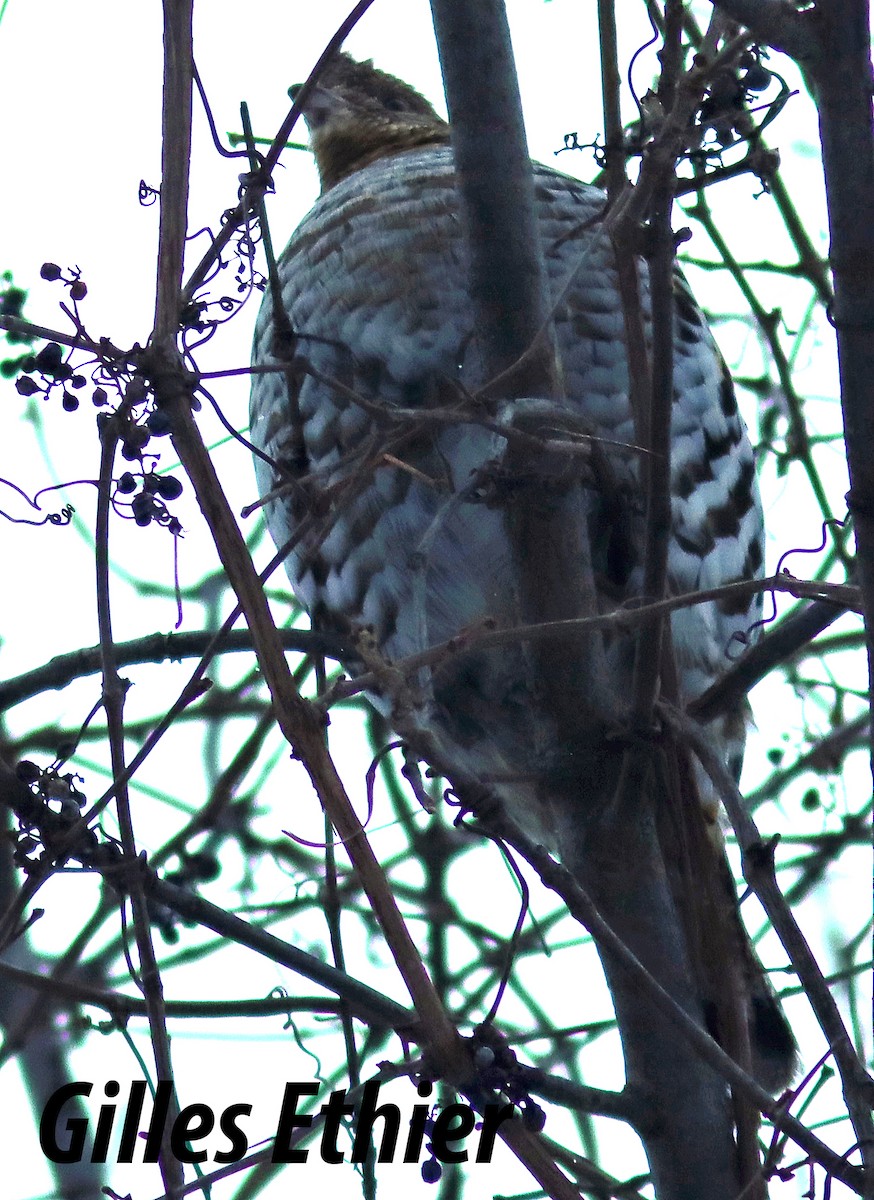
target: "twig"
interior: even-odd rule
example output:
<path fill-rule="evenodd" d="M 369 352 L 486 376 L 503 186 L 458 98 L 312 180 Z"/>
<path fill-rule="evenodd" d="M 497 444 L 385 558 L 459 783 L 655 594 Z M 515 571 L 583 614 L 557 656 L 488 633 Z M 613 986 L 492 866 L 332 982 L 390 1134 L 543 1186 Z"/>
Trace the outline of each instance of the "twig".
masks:
<path fill-rule="evenodd" d="M 168 662 L 203 656 L 213 646 L 216 654 L 254 652 L 253 642 L 248 630 L 228 630 L 223 635 L 220 646 L 215 645 L 216 631 L 206 630 L 165 634 L 157 633 L 125 642 L 115 642 L 116 664 L 120 667 L 137 664 Z M 4 710 L 48 690 L 63 688 L 75 680 L 100 671 L 100 648 L 93 646 L 56 656 L 42 666 L 0 682 L 0 709 Z M 322 653 L 334 659 L 341 659 L 350 652 L 345 640 L 334 634 L 294 628 L 284 628 L 278 632 L 284 649 L 305 654 Z"/>
<path fill-rule="evenodd" d="M 621 79 L 619 70 L 615 0 L 598 0 L 598 19 L 605 140 L 605 170 L 608 198 L 613 203 L 626 186 L 625 144 L 620 105 Z"/>
<path fill-rule="evenodd" d="M 603 629 L 632 630 L 653 615 L 665 616 L 680 609 L 723 599 L 740 599 L 768 591 L 787 592 L 793 596 L 824 600 L 836 606 L 840 615 L 844 610 L 857 611 L 860 601 L 858 589 L 852 586 L 815 581 L 804 581 L 784 574 L 760 579 L 746 580 L 665 599 L 657 603 L 623 608 L 595 616 L 535 623 L 506 628 L 494 628 L 486 623 L 463 630 L 453 638 L 418 654 L 396 661 L 393 666 L 408 676 L 424 667 L 435 665 L 446 659 L 472 651 L 520 642 L 553 638 L 562 639 L 576 632 Z M 352 680 L 335 682 L 329 693 L 330 700 L 348 697 L 375 687 L 377 682 L 372 674 L 364 673 Z"/>
<path fill-rule="evenodd" d="M 672 190 L 675 162 L 655 186 L 649 225 L 650 246 L 649 267 L 652 331 L 652 364 L 646 439 L 638 437 L 649 451 L 640 465 L 646 502 L 643 595 L 645 601 L 659 601 L 664 597 L 672 522 L 671 497 L 671 458 L 673 398 L 674 297 L 673 292 L 674 246 L 671 226 Z M 662 643 L 665 630 L 663 617 L 656 615 L 642 624 L 638 632 L 634 663 L 632 721 L 637 728 L 647 727 L 657 693 L 662 666 Z M 658 96 L 665 109 L 670 111 L 675 100 L 682 63 L 682 4 L 668 0 L 665 12 L 665 36 Z"/>
<path fill-rule="evenodd" d="M 754 822 L 728 768 L 715 751 L 700 727 L 675 710 L 662 706 L 663 716 L 676 735 L 691 746 L 724 803 L 741 849 L 744 877 L 759 899 L 786 951 L 831 1048 L 842 1079 L 844 1095 L 864 1162 L 874 1150 L 874 1124 L 871 1113 L 874 1096 L 874 1082 L 859 1059 L 824 977 L 777 883 L 774 859 L 774 843 L 767 845 L 762 841 Z"/>
<path fill-rule="evenodd" d="M 149 913 L 140 871 L 136 869 L 137 849 L 131 814 L 127 782 L 121 779 L 125 772 L 123 709 L 126 686 L 119 677 L 115 661 L 110 609 L 109 522 L 113 467 L 122 419 L 126 414 L 124 406 L 101 427 L 101 460 L 95 535 L 97 578 L 97 610 L 103 683 L 103 696 L 113 777 L 116 782 L 116 802 L 122 846 L 130 867 L 125 883 L 129 892 L 139 961 L 139 983 L 145 999 L 158 1081 L 174 1081 L 160 972 L 152 940 Z M 159 1163 L 166 1190 L 172 1194 L 184 1183 L 183 1166 L 171 1149 L 169 1130 L 162 1135 Z M 168 1113 L 170 1128 L 179 1111 L 174 1090 Z"/>
<path fill-rule="evenodd" d="M 766 801 L 780 795 L 792 780 L 811 770 L 818 771 L 836 767 L 851 748 L 864 746 L 869 737 L 869 715 L 866 711 L 855 718 L 833 729 L 826 735 L 813 743 L 809 751 L 801 756 L 789 767 L 776 771 L 759 787 L 745 798 L 746 805 L 753 811 Z"/>
<path fill-rule="evenodd" d="M 734 709 L 755 684 L 764 678 L 779 664 L 784 663 L 842 615 L 845 610 L 825 600 L 817 600 L 779 623 L 744 654 L 742 658 L 701 695 L 691 702 L 687 709 L 689 715 L 704 725 L 720 714 Z"/>
<path fill-rule="evenodd" d="M 116 361 L 123 361 L 128 358 L 128 354 L 114 346 L 105 338 L 98 344 L 79 334 L 71 334 L 46 327 L 11 315 L 0 313 L 0 328 L 36 339 L 59 343 L 74 349 L 83 349 L 101 359 L 109 356 Z"/>
<path fill-rule="evenodd" d="M 187 304 L 202 285 L 236 231 L 248 218 L 271 185 L 270 176 L 279 159 L 294 125 L 302 112 L 322 69 L 371 5 L 374 0 L 359 0 L 333 35 L 309 76 L 297 94 L 290 110 L 273 140 L 259 172 L 244 188 L 242 198 L 235 208 L 225 215 L 222 227 L 209 249 L 198 264 L 181 293 L 181 306 Z"/>
<path fill-rule="evenodd" d="M 618 937 L 603 919 L 589 897 L 566 870 L 553 860 L 542 847 L 536 847 L 528 840 L 514 840 L 515 847 L 537 871 L 545 885 L 558 893 L 566 903 L 570 912 L 623 963 L 659 1011 L 663 1013 L 693 1046 L 702 1059 L 742 1092 L 782 1131 L 800 1146 L 828 1172 L 854 1190 L 860 1193 L 864 1176 L 861 1168 L 850 1164 L 821 1141 L 774 1100 L 721 1049 L 669 995 Z"/>
<path fill-rule="evenodd" d="M 822 1142 L 767 1094 L 747 1073 L 743 1071 L 664 989 L 604 919 L 591 898 L 566 868 L 562 866 L 541 846 L 537 845 L 510 820 L 493 794 L 476 779 L 447 759 L 432 731 L 411 728 L 401 731 L 425 758 L 452 781 L 456 794 L 489 830 L 508 842 L 537 872 L 545 886 L 559 895 L 572 915 L 630 972 L 634 984 L 689 1042 L 701 1059 L 736 1087 L 770 1119 L 774 1125 L 790 1137 L 827 1171 L 856 1191 L 861 1191 L 863 1172 Z M 637 1124 L 642 1129 L 653 1119 L 651 1096 L 635 1097 L 628 1085 L 624 1094 L 632 1108 L 637 1105 Z M 673 710 L 661 710 L 661 714 L 672 717 Z M 706 745 L 706 738 L 699 734 L 700 743 Z"/>

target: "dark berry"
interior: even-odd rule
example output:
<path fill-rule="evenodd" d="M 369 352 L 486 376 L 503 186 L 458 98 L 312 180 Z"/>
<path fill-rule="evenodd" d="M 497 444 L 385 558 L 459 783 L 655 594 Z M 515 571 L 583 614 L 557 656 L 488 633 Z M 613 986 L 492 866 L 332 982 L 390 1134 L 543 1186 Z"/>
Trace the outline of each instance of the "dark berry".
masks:
<path fill-rule="evenodd" d="M 64 411 L 71 412 L 76 411 L 79 406 L 79 399 L 70 392 L 65 391 L 62 400 L 62 407 Z"/>
<path fill-rule="evenodd" d="M 733 71 L 727 67 L 715 73 L 710 85 L 708 96 L 711 103 L 720 109 L 735 104 L 738 99 L 739 88 L 737 78 Z"/>
<path fill-rule="evenodd" d="M 202 852 L 197 852 L 188 856 L 186 863 L 190 879 L 206 882 L 210 882 L 216 879 L 220 873 L 220 863 L 215 855 Z"/>
<path fill-rule="evenodd" d="M 180 496 L 183 490 L 183 486 L 180 480 L 173 476 L 156 477 L 156 481 L 155 490 L 164 500 L 174 500 Z"/>
<path fill-rule="evenodd" d="M 78 390 L 85 386 L 87 381 L 83 375 L 79 374 L 74 374 L 71 378 L 70 383 L 71 387 Z"/>
<path fill-rule="evenodd" d="M 421 1174 L 424 1182 L 431 1184 L 436 1184 L 440 1179 L 442 1175 L 442 1168 L 435 1158 L 430 1158 L 421 1163 Z"/>
<path fill-rule="evenodd" d="M 144 492 L 142 492 L 135 496 L 132 502 L 132 513 L 137 524 L 142 527 L 148 526 L 150 524 L 154 514 L 154 502 L 151 496 Z"/>
<path fill-rule="evenodd" d="M 81 301 L 87 294 L 87 286 L 80 279 L 71 284 L 70 289 L 70 297 L 76 302 Z"/>
<path fill-rule="evenodd" d="M 42 264 L 40 271 L 41 278 L 48 281 L 55 281 L 61 277 L 61 270 L 59 266 L 53 263 L 47 263 Z"/>
<path fill-rule="evenodd" d="M 522 1117 L 525 1128 L 532 1132 L 541 1132 L 545 1126 L 546 1120 L 546 1115 L 543 1109 L 533 1101 L 530 1100 L 524 1105 Z"/>
<path fill-rule="evenodd" d="M 143 426 L 132 426 L 127 432 L 124 438 L 122 448 L 122 454 L 125 459 L 132 461 L 138 458 L 141 452 L 150 440 L 150 432 Z"/>
<path fill-rule="evenodd" d="M 26 376 L 22 376 L 16 382 L 15 386 L 18 393 L 26 398 L 41 390 L 33 380 Z"/>
<path fill-rule="evenodd" d="M 92 394 L 92 402 L 95 407 L 100 407 L 106 404 L 108 398 L 106 390 L 101 387 L 95 387 L 95 388 Z"/>
<path fill-rule="evenodd" d="M 496 1047 L 496 1058 L 497 1064 L 505 1070 L 512 1070 L 517 1064 L 518 1060 L 516 1054 L 509 1045 L 504 1044 Z"/>
<path fill-rule="evenodd" d="M 39 371 L 51 374 L 55 374 L 61 366 L 63 361 L 63 352 L 60 345 L 54 342 L 50 342 L 38 352 L 36 359 L 36 367 Z"/>
<path fill-rule="evenodd" d="M 804 810 L 809 812 L 814 811 L 820 806 L 820 795 L 816 788 L 812 788 L 805 793 L 801 800 L 801 805 Z"/>
<path fill-rule="evenodd" d="M 119 492 L 123 494 L 128 494 L 132 493 L 136 490 L 137 484 L 136 480 L 133 474 L 129 472 L 124 472 L 119 478 L 117 487 Z"/>
<path fill-rule="evenodd" d="M 162 411 L 156 410 L 149 414 L 146 422 L 149 429 L 152 434 L 159 437 L 168 435 L 171 431 L 172 427 L 170 419 L 168 415 Z"/>
<path fill-rule="evenodd" d="M 772 80 L 772 75 L 760 62 L 756 62 L 747 70 L 742 79 L 743 87 L 747 90 L 753 92 L 758 92 L 765 91 L 769 86 Z"/>
<path fill-rule="evenodd" d="M 17 764 L 16 771 L 16 775 L 19 780 L 25 783 L 32 783 L 39 779 L 42 773 L 39 767 L 29 760 L 22 760 Z"/>

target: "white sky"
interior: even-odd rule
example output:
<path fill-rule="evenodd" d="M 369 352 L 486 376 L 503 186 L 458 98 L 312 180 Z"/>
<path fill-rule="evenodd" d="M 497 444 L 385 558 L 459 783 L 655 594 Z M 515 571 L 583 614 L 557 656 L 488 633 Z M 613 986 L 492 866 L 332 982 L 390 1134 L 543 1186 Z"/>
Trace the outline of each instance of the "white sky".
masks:
<path fill-rule="evenodd" d="M 0 30 L 0 111 L 4 112 L 1 267 L 31 292 L 26 314 L 38 323 L 66 328 L 57 307 L 62 290 L 39 281 L 39 265 L 46 260 L 80 268 L 90 291 L 81 311 L 89 332 L 123 345 L 146 340 L 152 320 L 157 207 L 141 208 L 136 197 L 139 181 L 160 184 L 161 5 L 98 0 L 10 0 Z M 256 133 L 270 137 L 288 108 L 287 86 L 305 77 L 352 1 L 291 2 L 210 0 L 197 8 L 195 54 L 220 133 L 239 130 L 238 102 L 248 100 Z M 88 549 L 71 530 L 3 525 L 0 540 L 9 574 L 0 594 L 0 676 L 6 677 L 97 639 Z M 571 0 L 511 0 L 509 7 L 532 155 L 549 164 L 566 131 L 578 130 L 581 142 L 591 141 L 601 126 L 595 6 Z M 174 1037 L 177 1074 L 188 1081 L 186 1097 L 227 1104 L 255 1094 L 271 1113 L 279 1060 L 283 1079 L 308 1078 L 310 1065 L 290 1051 L 274 1024 L 271 1035 L 230 1033 L 227 1044 L 184 1031 Z M 378 0 L 348 41 L 346 48 L 411 81 L 440 105 L 440 78 L 426 0 Z M 7 1200 L 22 1200 L 48 1191 L 50 1183 L 13 1068 L 0 1074 L 0 1143 Z M 215 156 L 197 100 L 189 228 L 217 227 L 221 212 L 236 202 L 236 177 L 245 164 Z M 17 394 L 1 383 L 0 475 L 32 492 L 53 480 Z M 822 190 L 817 161 L 808 151 L 816 135 L 809 101 L 799 97 L 774 130 L 787 155 L 787 181 L 803 199 L 805 215 L 822 228 Z M 98 449 L 88 400 L 76 414 L 50 413 L 51 462 L 59 480 L 96 477 Z M 733 210 L 745 257 L 789 259 L 764 202 L 751 199 L 756 187 L 749 178 L 727 187 L 717 203 Z M 772 560 L 790 545 L 816 545 L 819 524 L 791 475 L 768 488 Z M 277 192 L 269 208 L 275 242 L 280 245 L 317 195 L 316 177 L 308 155 L 289 151 L 276 175 Z M 117 562 L 169 582 L 172 558 L 163 530 L 114 529 Z M 129 1078 L 136 1073 L 119 1038 L 91 1039 L 76 1063 L 83 1079 Z M 245 365 L 257 304 L 254 300 L 199 359 L 205 369 Z M 181 564 L 183 582 L 198 580 L 214 559 L 199 516 L 187 496 L 177 510 L 187 529 Z M 160 598 L 142 606 L 117 606 L 113 619 L 119 639 L 172 628 L 176 611 Z M 834 363 L 829 347 L 808 343 L 810 394 L 824 396 L 822 423 L 834 426 Z M 240 454 L 219 451 L 217 459 L 235 511 L 254 498 L 254 477 Z M 301 1181 L 310 1189 L 326 1187 L 332 1197 L 357 1196 L 358 1182 L 345 1170 L 322 1171 L 311 1163 Z M 281 980 L 281 973 L 240 953 L 240 994 L 262 995 Z M 136 1167 L 112 1176 L 113 1187 L 145 1200 L 161 1191 L 156 1169 Z M 216 385 L 215 392 L 232 422 L 244 425 L 248 387 L 238 379 Z M 636 5 L 624 5 L 623 59 L 649 36 Z M 496 1158 L 483 1192 L 525 1190 L 529 1183 Z M 48 719 L 73 722 L 92 691 L 71 687 Z M 720 295 L 725 280 L 695 276 L 706 305 L 733 311 L 737 297 Z M 748 349 L 749 334 L 736 324 L 717 330 L 730 360 Z M 69 496 L 89 526 L 93 523 L 93 488 L 78 487 Z M 565 154 L 557 165 L 588 178 L 594 172 L 590 157 Z M 429 1195 L 415 1168 L 398 1168 L 397 1187 Z M 840 450 L 822 452 L 838 498 L 843 484 Z M 797 300 L 789 293 L 764 297 L 770 306 L 783 305 L 788 320 L 801 321 Z M 635 84 L 643 92 L 656 67 L 650 54 L 635 67 Z M 861 902 L 852 878 L 833 882 L 851 909 Z M 811 924 L 828 941 L 830 920 L 809 904 Z M 163 687 L 174 687 L 186 672 L 161 668 Z M 559 992 L 569 987 L 563 964 L 552 964 Z M 0 484 L 0 508 L 23 512 Z M 706 238 L 697 233 L 691 253 L 709 254 Z M 775 1200 L 799 1194 L 795 1184 L 772 1191 Z M 766 744 L 750 752 L 762 775 Z M 199 972 L 197 987 L 210 988 L 209 965 Z M 204 414 L 208 438 L 218 438 L 218 425 Z M 66 907 L 73 893 L 68 879 L 58 894 Z M 234 288 L 230 270 L 216 293 Z M 264 1194 L 286 1195 L 288 1181 Z M 14 1182 L 7 1173 L 13 1162 L 22 1170 Z M 201 613 L 188 614 L 193 628 Z"/>

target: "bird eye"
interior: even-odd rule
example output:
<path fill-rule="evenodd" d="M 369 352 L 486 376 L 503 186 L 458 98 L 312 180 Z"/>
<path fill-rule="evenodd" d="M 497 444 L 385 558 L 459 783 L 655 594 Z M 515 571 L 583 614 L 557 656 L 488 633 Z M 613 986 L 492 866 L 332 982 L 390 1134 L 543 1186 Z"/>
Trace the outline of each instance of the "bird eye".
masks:
<path fill-rule="evenodd" d="M 384 107 L 390 111 L 397 112 L 402 112 L 406 110 L 406 106 L 402 99 L 396 98 L 389 98 L 384 101 Z"/>

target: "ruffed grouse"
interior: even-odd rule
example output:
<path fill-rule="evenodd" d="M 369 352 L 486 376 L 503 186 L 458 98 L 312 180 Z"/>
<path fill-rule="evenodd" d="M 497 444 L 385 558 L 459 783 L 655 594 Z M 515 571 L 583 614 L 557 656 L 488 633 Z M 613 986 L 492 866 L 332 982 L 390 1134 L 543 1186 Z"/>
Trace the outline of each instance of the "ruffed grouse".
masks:
<path fill-rule="evenodd" d="M 499 478 L 506 429 L 529 403 L 476 400 L 485 381 L 470 301 L 448 126 L 417 91 L 371 66 L 340 54 L 329 64 L 304 109 L 323 193 L 294 234 L 278 266 L 287 323 L 277 322 L 269 294 L 257 322 L 254 364 L 286 363 L 287 369 L 253 376 L 250 437 L 266 459 L 255 460 L 260 492 L 279 491 L 266 507 L 269 528 L 278 546 L 297 536 L 285 562 L 295 593 L 323 628 L 371 627 L 380 653 L 395 662 L 444 642 L 487 618 L 518 625 L 517 589 L 505 515 L 511 484 Z M 599 608 L 609 612 L 641 594 L 643 513 L 614 250 L 598 229 L 606 198 L 598 189 L 536 164 L 534 182 L 543 256 L 554 299 L 554 331 L 565 395 L 551 404 L 560 424 L 586 434 L 591 447 L 585 513 Z M 613 786 L 621 745 L 607 746 L 603 729 L 581 729 L 573 747 L 561 742 L 535 696 L 525 649 L 517 643 L 449 656 L 413 676 L 419 716 L 457 764 L 494 788 L 514 820 L 566 858 L 567 829 Z M 676 275 L 669 588 L 675 595 L 758 575 L 762 566 L 762 517 L 752 451 L 737 409 L 732 383 L 700 311 Z M 681 700 L 699 695 L 726 667 L 730 640 L 755 625 L 759 604 L 746 600 L 683 607 L 671 618 Z M 750 947 L 744 942 L 753 1062 L 763 1084 L 776 1090 L 792 1071 L 793 1039 Z M 617 689 L 615 712 L 622 712 L 632 656 L 632 637 L 604 632 L 600 647 Z M 729 763 L 739 768 L 744 739 L 743 714 L 733 714 L 709 727 Z M 704 819 L 714 826 L 716 805 L 703 788 Z M 390 715 L 391 698 L 375 698 Z"/>

